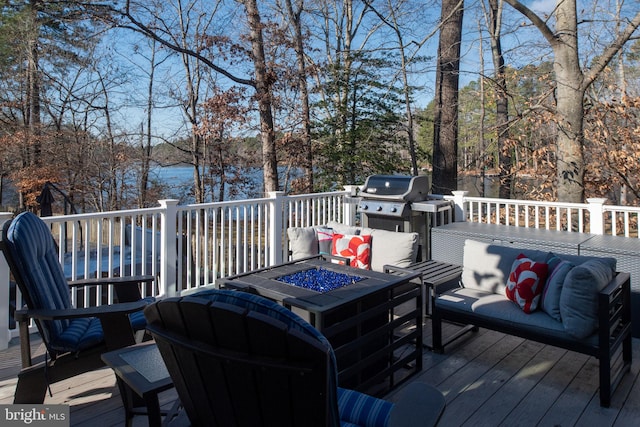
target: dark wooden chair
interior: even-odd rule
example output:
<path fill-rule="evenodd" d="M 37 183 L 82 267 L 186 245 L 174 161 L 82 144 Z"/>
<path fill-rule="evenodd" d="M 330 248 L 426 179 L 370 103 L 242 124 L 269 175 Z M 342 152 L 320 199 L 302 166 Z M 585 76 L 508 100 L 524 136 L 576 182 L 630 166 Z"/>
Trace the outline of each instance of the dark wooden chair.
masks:
<path fill-rule="evenodd" d="M 438 390 L 425 384 L 413 383 L 406 387 L 396 403 L 380 399 L 355 391 L 337 387 L 336 363 L 332 347 L 323 335 L 294 313 L 263 297 L 238 291 L 208 290 L 191 296 L 165 299 L 148 306 L 145 310 L 149 331 L 155 340 L 175 386 L 184 410 L 176 419 L 184 421 L 185 411 L 192 426 L 200 426 L 395 426 L 427 426 L 436 424 L 444 408 L 444 398 Z"/>
<path fill-rule="evenodd" d="M 141 299 L 138 285 L 154 279 L 150 276 L 139 276 L 131 278 L 97 279 L 75 283 L 68 283 L 57 257 L 57 248 L 48 226 L 34 214 L 25 211 L 3 226 L 1 247 L 27 308 L 16 310 L 15 318 L 18 323 L 20 336 L 22 364 L 14 397 L 14 403 L 42 403 L 49 384 L 104 366 L 100 356 L 106 350 L 124 347 L 135 343 L 135 331 L 144 331 L 146 324 L 142 309 L 154 299 Z M 84 308 L 73 308 L 70 295 L 70 286 L 86 286 L 87 284 L 102 285 L 111 284 L 115 286 L 118 304 Z M 46 348 L 43 360 L 32 358 L 29 326 L 33 318 Z"/>

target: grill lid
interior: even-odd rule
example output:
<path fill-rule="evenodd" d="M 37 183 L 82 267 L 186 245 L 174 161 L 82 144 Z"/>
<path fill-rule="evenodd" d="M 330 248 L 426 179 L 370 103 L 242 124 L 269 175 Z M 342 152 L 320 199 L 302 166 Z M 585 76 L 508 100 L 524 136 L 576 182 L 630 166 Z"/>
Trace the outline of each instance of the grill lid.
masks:
<path fill-rule="evenodd" d="M 360 195 L 362 198 L 400 201 L 409 202 L 426 200 L 428 198 L 429 186 L 429 181 L 428 176 L 383 175 L 370 175 L 366 180 Z"/>

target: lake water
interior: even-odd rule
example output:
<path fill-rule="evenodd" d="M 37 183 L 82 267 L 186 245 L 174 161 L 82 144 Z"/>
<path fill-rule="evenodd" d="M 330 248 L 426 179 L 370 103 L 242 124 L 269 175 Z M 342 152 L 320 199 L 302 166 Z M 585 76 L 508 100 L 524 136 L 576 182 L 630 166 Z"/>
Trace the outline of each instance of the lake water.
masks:
<path fill-rule="evenodd" d="M 153 168 L 151 172 L 153 179 L 164 185 L 169 193 L 166 197 L 179 199 L 181 204 L 194 203 L 193 188 L 193 167 L 189 166 L 175 166 L 171 167 L 161 167 Z M 261 197 L 263 179 L 262 170 L 258 168 L 243 168 L 243 177 L 247 178 L 246 182 L 247 183 L 233 188 L 229 185 L 225 188 L 225 200 L 240 200 Z M 220 187 L 216 184 L 213 190 L 217 198 Z"/>
<path fill-rule="evenodd" d="M 174 166 L 170 167 L 157 167 L 152 169 L 151 174 L 152 179 L 162 183 L 166 188 L 168 193 L 164 197 L 177 199 L 182 204 L 193 203 L 193 168 L 189 166 Z M 262 169 L 258 168 L 246 168 L 245 174 L 249 177 L 250 184 L 239 189 L 233 195 L 228 187 L 224 200 L 241 200 L 262 197 L 262 184 L 263 180 Z M 459 179 L 458 189 L 469 191 L 470 196 L 480 196 L 481 177 L 465 176 Z M 14 208 L 18 203 L 18 196 L 14 187 L 5 181 L 2 197 L 2 209 Z M 487 177 L 485 181 L 485 197 L 498 197 L 498 180 L 493 177 Z M 285 168 L 279 168 L 282 175 L 285 172 Z M 217 196 L 217 187 L 215 190 Z"/>
<path fill-rule="evenodd" d="M 168 186 L 170 193 L 170 197 L 178 199 L 183 203 L 193 203 L 192 186 L 193 188 L 193 168 L 189 166 L 171 167 L 156 168 L 152 171 L 154 178 Z M 245 174 L 250 177 L 251 185 L 241 189 L 236 195 L 226 194 L 224 200 L 240 200 L 261 197 L 263 177 L 261 168 L 246 168 Z M 481 195 L 482 178 L 478 176 L 466 175 L 458 179 L 458 189 L 469 191 L 469 196 L 477 196 Z M 484 184 L 485 197 L 498 197 L 499 193 L 499 180 L 495 177 L 485 177 Z M 285 168 L 279 168 L 282 175 L 285 171 Z"/>

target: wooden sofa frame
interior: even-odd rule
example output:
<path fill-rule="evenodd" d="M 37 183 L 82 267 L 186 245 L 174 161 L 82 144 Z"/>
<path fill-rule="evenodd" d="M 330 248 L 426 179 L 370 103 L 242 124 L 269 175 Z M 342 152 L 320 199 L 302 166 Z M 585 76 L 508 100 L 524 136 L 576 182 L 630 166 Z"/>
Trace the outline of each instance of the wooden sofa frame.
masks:
<path fill-rule="evenodd" d="M 546 334 L 522 324 L 511 323 L 470 312 L 457 311 L 437 304 L 437 295 L 433 299 L 432 328 L 433 350 L 442 354 L 444 350 L 442 339 L 442 321 L 446 320 L 462 324 L 485 328 L 596 357 L 599 361 L 600 406 L 610 407 L 612 394 L 625 374 L 629 371 L 632 359 L 630 288 L 630 273 L 618 272 L 610 283 L 598 294 L 598 337 L 597 344 L 577 339 L 563 338 Z"/>

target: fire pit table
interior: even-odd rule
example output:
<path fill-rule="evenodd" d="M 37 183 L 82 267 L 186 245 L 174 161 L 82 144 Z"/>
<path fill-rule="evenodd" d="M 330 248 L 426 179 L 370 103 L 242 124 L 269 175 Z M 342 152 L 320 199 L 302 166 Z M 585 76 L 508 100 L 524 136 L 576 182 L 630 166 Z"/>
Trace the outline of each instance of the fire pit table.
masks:
<path fill-rule="evenodd" d="M 336 264 L 321 257 L 313 257 L 263 269 L 218 279 L 215 284 L 220 287 L 248 291 L 276 301 L 301 316 L 325 335 L 334 348 L 338 366 L 340 386 L 353 388 L 375 394 L 383 393 L 422 369 L 422 288 L 420 282 L 420 273 L 407 272 L 402 275 L 393 275 Z"/>

